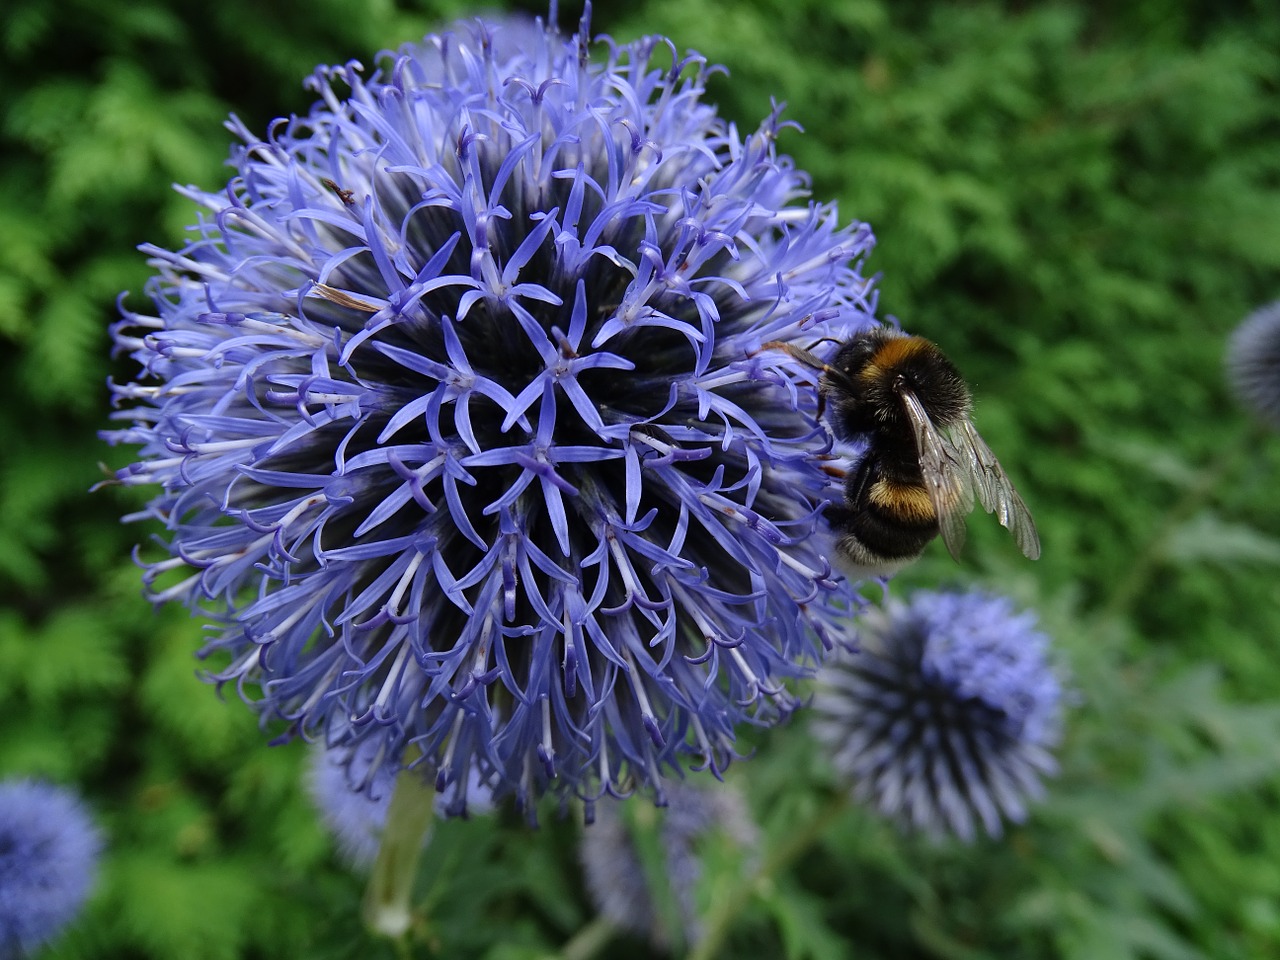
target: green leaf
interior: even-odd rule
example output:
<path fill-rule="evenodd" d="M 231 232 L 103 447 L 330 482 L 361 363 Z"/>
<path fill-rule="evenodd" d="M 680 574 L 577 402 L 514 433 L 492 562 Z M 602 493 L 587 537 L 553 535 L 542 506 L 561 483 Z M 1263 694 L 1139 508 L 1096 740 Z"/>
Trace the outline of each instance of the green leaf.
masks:
<path fill-rule="evenodd" d="M 819 898 L 790 883 L 770 884 L 761 890 L 759 897 L 761 903 L 778 925 L 783 940 L 786 960 L 842 960 L 849 956 L 850 946 L 830 932 L 825 915 L 829 906 Z"/>
<path fill-rule="evenodd" d="M 1280 538 L 1271 537 L 1245 525 L 1224 520 L 1211 511 L 1203 511 L 1174 530 L 1165 544 L 1164 553 L 1169 560 L 1181 563 L 1211 562 L 1226 565 L 1252 563 L 1272 565 L 1280 564 Z"/>
<path fill-rule="evenodd" d="M 236 863 L 177 863 L 149 853 L 119 851 L 105 873 L 111 904 L 118 913 L 118 922 L 132 942 L 158 957 L 180 957 L 192 960 L 235 960 L 239 957 L 245 929 L 260 896 L 259 889 L 265 878 Z"/>

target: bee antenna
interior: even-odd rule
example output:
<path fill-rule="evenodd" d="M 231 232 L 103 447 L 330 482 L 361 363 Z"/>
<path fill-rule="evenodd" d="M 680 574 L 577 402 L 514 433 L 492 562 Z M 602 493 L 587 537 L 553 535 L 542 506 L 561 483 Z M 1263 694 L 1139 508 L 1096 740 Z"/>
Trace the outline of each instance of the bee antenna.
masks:
<path fill-rule="evenodd" d="M 837 338 L 826 336 L 813 342 L 808 349 L 810 350 L 822 343 L 829 343 L 842 344 L 843 341 Z"/>
<path fill-rule="evenodd" d="M 793 344 L 781 341 L 770 341 L 763 344 L 759 350 L 772 349 L 781 350 L 800 362 L 812 368 L 819 370 L 826 376 L 840 382 L 848 389 L 854 389 L 855 385 L 848 375 L 842 371 L 831 366 L 809 351 Z M 819 343 L 833 338 L 823 338 Z M 842 341 L 833 340 L 838 343 Z"/>
<path fill-rule="evenodd" d="M 800 362 L 810 367 L 824 372 L 828 371 L 828 365 L 814 354 L 805 349 L 784 341 L 770 341 L 761 345 L 759 352 L 771 349 L 781 350 Z"/>

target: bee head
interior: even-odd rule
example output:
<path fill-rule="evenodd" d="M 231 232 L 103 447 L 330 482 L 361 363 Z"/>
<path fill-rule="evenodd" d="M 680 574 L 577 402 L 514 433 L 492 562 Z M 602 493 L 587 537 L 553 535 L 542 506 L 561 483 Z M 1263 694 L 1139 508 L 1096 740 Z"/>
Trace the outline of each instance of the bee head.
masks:
<path fill-rule="evenodd" d="M 857 389 L 869 367 L 875 363 L 876 358 L 890 342 L 913 339 L 887 328 L 876 328 L 856 335 L 844 342 L 831 361 L 830 366 L 834 373 L 845 378 L 850 389 Z"/>
<path fill-rule="evenodd" d="M 878 328 L 855 336 L 845 343 L 832 361 L 831 368 L 849 383 L 848 390 L 858 398 L 863 417 L 870 415 L 880 429 L 898 427 L 904 419 L 901 395 L 908 391 L 915 395 L 936 425 L 945 426 L 968 416 L 971 408 L 970 392 L 955 366 L 937 346 L 927 339 L 906 335 L 889 328 Z"/>

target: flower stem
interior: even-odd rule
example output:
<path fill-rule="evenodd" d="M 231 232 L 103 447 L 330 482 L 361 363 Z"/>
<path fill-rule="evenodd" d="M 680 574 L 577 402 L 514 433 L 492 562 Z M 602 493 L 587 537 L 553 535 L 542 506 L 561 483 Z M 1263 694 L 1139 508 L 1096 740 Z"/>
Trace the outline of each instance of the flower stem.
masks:
<path fill-rule="evenodd" d="M 710 909 L 704 923 L 703 934 L 688 955 L 687 960 L 711 960 L 718 955 L 737 917 L 747 906 L 760 885 L 788 867 L 811 847 L 848 807 L 846 795 L 838 792 L 807 821 L 803 823 L 770 851 L 757 870 L 748 874 Z"/>
<path fill-rule="evenodd" d="M 402 938 L 410 928 L 412 917 L 410 899 L 425 838 L 434 818 L 434 790 L 423 778 L 420 772 L 404 769 L 398 776 L 390 804 L 378 854 L 370 876 L 362 908 L 363 921 L 372 931 L 392 939 Z"/>
<path fill-rule="evenodd" d="M 602 916 L 598 916 L 580 929 L 562 948 L 558 960 L 592 960 L 614 937 L 616 930 L 612 922 Z"/>

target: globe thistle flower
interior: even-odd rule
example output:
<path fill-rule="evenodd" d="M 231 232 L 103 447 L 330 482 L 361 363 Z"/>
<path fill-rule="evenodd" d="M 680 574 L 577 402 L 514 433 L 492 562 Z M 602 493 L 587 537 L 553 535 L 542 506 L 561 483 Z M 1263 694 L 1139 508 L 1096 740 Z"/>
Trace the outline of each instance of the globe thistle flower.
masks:
<path fill-rule="evenodd" d="M 327 749 L 321 744 L 313 745 L 309 759 L 306 783 L 311 797 L 333 837 L 343 859 L 358 870 L 367 870 L 375 861 L 381 841 L 395 784 L 395 771 L 386 764 L 373 766 L 369 748 L 373 741 L 359 741 L 352 749 Z M 474 779 L 465 785 L 451 784 L 446 792 L 435 795 L 434 805 L 437 815 L 448 816 L 453 813 L 486 814 L 492 810 L 489 790 Z"/>
<path fill-rule="evenodd" d="M 579 851 L 588 893 L 600 914 L 617 928 L 641 936 L 660 950 L 670 950 L 678 935 L 686 946 L 696 943 L 702 931 L 697 909 L 697 889 L 702 873 L 702 845 L 717 831 L 749 860 L 759 844 L 759 831 L 740 792 L 729 785 L 698 786 L 678 781 L 667 786 L 668 807 L 656 831 L 661 863 L 647 866 L 634 828 L 617 804 L 599 804 L 595 821 L 584 830 Z M 668 895 L 672 903 L 663 905 L 662 892 Z"/>
<path fill-rule="evenodd" d="M 67 790 L 47 784 L 24 780 L 0 782 L 0 958 L 27 956 L 56 936 L 80 911 L 92 887 L 101 846 L 101 837 L 83 803 Z"/>
<path fill-rule="evenodd" d="M 1280 429 L 1280 301 L 1255 311 L 1238 326 L 1228 340 L 1226 359 L 1228 381 L 1244 407 L 1274 429 Z"/>
<path fill-rule="evenodd" d="M 823 667 L 815 707 L 820 717 L 813 732 L 829 748 L 836 771 L 852 784 L 855 797 L 905 826 L 936 835 L 949 833 L 969 841 L 980 824 L 992 837 L 1001 835 L 1001 816 L 1020 823 L 1026 816 L 1026 799 L 1042 796 L 1041 776 L 1057 772 L 1052 752 L 1060 737 L 1062 688 L 1049 659 L 1049 638 L 1037 630 L 1033 613 L 1017 613 L 1009 599 L 978 593 L 923 593 L 914 594 L 909 604 L 891 603 L 887 610 L 867 611 L 860 620 L 861 651 Z"/>
<path fill-rule="evenodd" d="M 223 191 L 182 190 L 206 211 L 181 251 L 144 246 L 159 274 L 149 284 L 154 314 L 125 312 L 113 337 L 144 369 L 141 381 L 113 387 L 124 428 L 105 434 L 109 442 L 141 445 L 138 462 L 118 472 L 120 483 L 161 487 L 140 518 L 160 521 L 166 557 L 144 563 L 153 599 L 205 608 L 218 624 L 202 655 L 278 730 L 368 751 L 371 766 L 412 764 L 443 789 L 474 777 L 525 806 L 546 792 L 594 797 L 657 784 L 691 762 L 718 771 L 731 759 L 736 725 L 774 723 L 798 705 L 787 682 L 811 672 L 856 598 L 829 566 L 819 513 L 841 490 L 822 464 L 830 439 L 817 420 L 816 395 L 792 385 L 784 358 L 761 343 L 847 336 L 872 322 L 875 292 L 858 267 L 874 240 L 865 224 L 840 225 L 834 206 L 805 202 L 806 179 L 776 147 L 778 111 L 745 136 L 701 100 L 708 66 L 659 37 L 622 45 L 605 38 L 592 59 L 587 10 L 577 35 L 565 39 L 553 27 L 464 24 L 403 49 L 367 78 L 357 62 L 319 70 L 309 82 L 321 98 L 307 116 L 278 121 L 262 140 L 233 120 L 235 176 Z"/>

